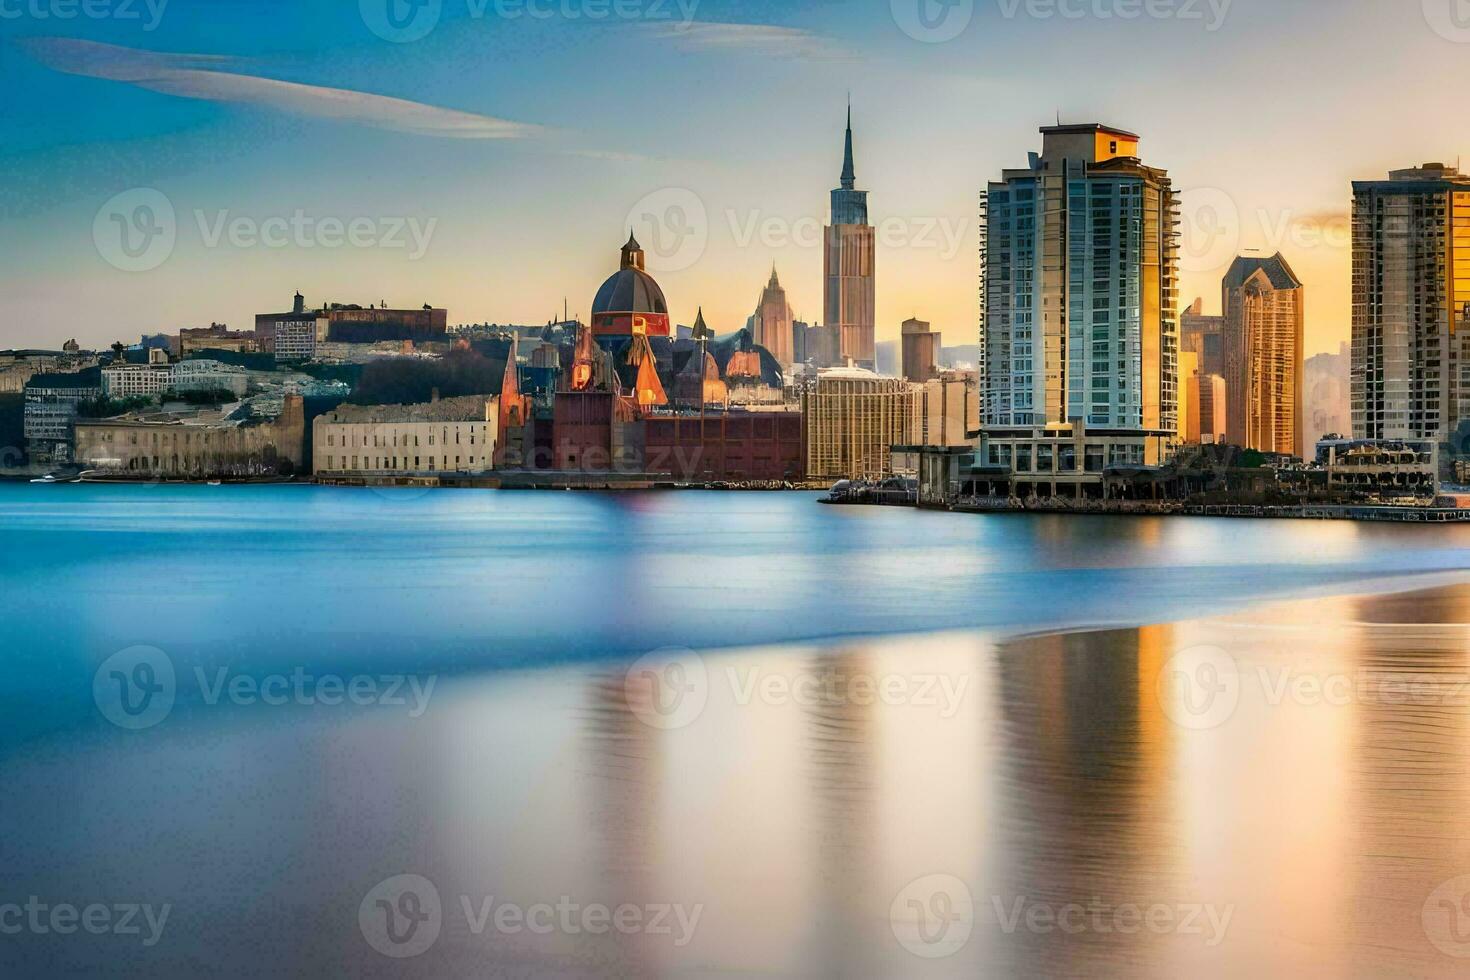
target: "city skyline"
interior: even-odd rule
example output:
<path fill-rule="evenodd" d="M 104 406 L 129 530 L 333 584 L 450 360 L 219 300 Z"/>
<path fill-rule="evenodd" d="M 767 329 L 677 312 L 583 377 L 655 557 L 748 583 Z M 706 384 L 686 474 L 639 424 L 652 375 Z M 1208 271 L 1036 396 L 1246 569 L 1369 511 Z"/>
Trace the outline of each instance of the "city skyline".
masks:
<path fill-rule="evenodd" d="M 3 619 L 0 978 L 86 975 L 862 977 L 1470 976 L 1470 661 L 1470 180 L 1455 83 L 1470 48 L 1470 0 L 1343 5 L 1297 0 L 0 0 L 0 613 Z"/>
<path fill-rule="evenodd" d="M 1305 10 L 1237 0 L 1214 31 L 1194 20 L 1048 17 L 980 4 L 955 39 L 927 44 L 885 4 L 824 19 L 821 5 L 704 2 L 692 21 L 473 16 L 449 3 L 426 37 L 397 45 L 377 35 L 357 11 L 284 11 L 268 25 L 197 22 L 183 9 L 165 9 L 154 30 L 123 21 L 7 20 L 6 87 L 30 93 L 0 125 L 12 178 L 4 199 L 5 316 L 17 345 L 56 345 L 72 335 L 90 344 L 220 320 L 242 329 L 265 299 L 298 289 L 330 301 L 447 307 L 454 322 L 543 322 L 601 278 L 603 227 L 697 203 L 704 221 L 678 226 L 650 250 L 650 265 L 679 300 L 671 319 L 689 324 L 700 306 L 716 331 L 738 330 L 774 260 L 799 319 L 821 318 L 821 237 L 848 87 L 878 242 L 877 340 L 894 341 L 907 317 L 922 316 L 956 344 L 975 334 L 976 197 L 988 175 L 1009 165 L 1043 122 L 1108 120 L 1142 134 L 1145 155 L 1176 177 L 1187 221 L 1179 298 L 1211 297 L 1230 260 L 1249 249 L 1283 252 L 1312 292 L 1305 354 L 1334 350 L 1349 334 L 1350 249 L 1346 242 L 1350 183 L 1435 159 L 1453 162 L 1464 144 L 1443 129 L 1448 97 L 1429 91 L 1407 108 L 1391 98 L 1392 80 L 1437 64 L 1450 70 L 1462 50 L 1425 18 L 1347 9 L 1325 24 Z M 104 203 L 136 187 L 160 190 L 176 213 L 176 240 L 168 260 L 149 272 L 121 272 L 98 254 L 93 226 Z M 229 223 L 242 217 L 255 230 L 300 212 L 313 222 L 372 219 L 375 247 L 320 247 L 250 245 Z M 1128 59 L 1110 67 L 1110 86 L 1085 85 L 1070 56 L 1121 31 L 1153 52 L 1147 66 Z M 1302 20 L 1341 47 L 1331 56 L 1261 42 L 1251 26 Z M 591 73 L 632 60 L 639 66 L 636 98 L 589 82 Z M 1370 80 L 1343 76 L 1334 66 L 1371 48 L 1380 71 Z M 1136 97 L 1141 86 L 1169 84 L 1193 97 L 1186 107 Z M 1289 75 L 1302 98 L 1335 96 L 1307 117 L 1276 86 Z M 999 85 L 1026 61 L 1040 69 L 1021 99 Z M 741 92 L 688 83 L 707 72 L 735 72 Z M 1231 114 L 1252 104 L 1252 136 L 1231 138 Z M 551 64 L 539 56 L 551 42 L 576 55 Z M 1376 138 L 1356 137 L 1366 118 Z M 1220 72 L 1196 70 L 1212 56 Z"/>

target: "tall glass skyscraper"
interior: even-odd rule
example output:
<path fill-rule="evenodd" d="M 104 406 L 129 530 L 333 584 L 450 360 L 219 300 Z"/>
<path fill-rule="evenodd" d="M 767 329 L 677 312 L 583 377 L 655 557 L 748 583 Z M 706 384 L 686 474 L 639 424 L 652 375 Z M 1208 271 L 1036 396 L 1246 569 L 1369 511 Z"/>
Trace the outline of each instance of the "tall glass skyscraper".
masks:
<path fill-rule="evenodd" d="M 1470 418 L 1470 249 L 1470 178 L 1453 168 L 1432 162 L 1422 167 L 1391 172 L 1387 181 L 1354 181 L 1351 400 L 1353 436 L 1374 439 L 1417 438 L 1447 440 L 1463 419 Z"/>
<path fill-rule="evenodd" d="M 1005 170 L 1000 181 L 990 183 L 983 202 L 981 322 L 983 413 L 982 462 L 1033 475 L 1048 491 L 1099 478 L 1105 465 L 1158 463 L 1177 436 L 1177 201 L 1167 172 L 1140 163 L 1137 135 L 1108 126 L 1091 124 L 1044 127 L 1042 153 L 1032 154 L 1027 169 Z M 1038 455 L 1053 468 L 1037 469 Z"/>

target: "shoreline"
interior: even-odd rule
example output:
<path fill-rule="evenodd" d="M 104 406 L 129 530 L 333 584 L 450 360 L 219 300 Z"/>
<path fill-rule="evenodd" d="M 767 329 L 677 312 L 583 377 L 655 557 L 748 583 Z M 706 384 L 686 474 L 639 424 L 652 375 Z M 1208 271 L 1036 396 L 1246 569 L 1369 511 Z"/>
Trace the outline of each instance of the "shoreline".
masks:
<path fill-rule="evenodd" d="M 1082 517 L 1086 516 L 1274 520 L 1340 521 L 1370 523 L 1470 524 L 1470 508 L 1423 506 L 1402 506 L 1387 504 L 1310 504 L 1288 505 L 1157 503 L 1133 501 L 1088 501 L 1082 506 L 1050 503 L 1033 506 L 1020 502 L 918 504 L 911 500 L 867 500 L 826 498 L 821 503 L 834 506 L 903 508 L 941 513 L 976 515 L 1032 515 Z"/>
<path fill-rule="evenodd" d="M 0 483 L 49 485 L 188 486 L 256 486 L 279 485 L 336 487 L 373 489 L 546 491 L 555 492 L 574 490 L 604 492 L 693 491 L 819 493 L 831 489 L 827 483 L 781 484 L 676 481 L 662 476 L 617 478 L 611 474 L 592 474 L 576 479 L 556 479 L 566 474 L 529 474 L 523 473 L 468 476 L 434 476 L 367 479 L 220 478 L 215 480 L 143 479 L 124 477 L 71 476 L 47 480 L 43 471 L 32 474 L 0 473 Z"/>

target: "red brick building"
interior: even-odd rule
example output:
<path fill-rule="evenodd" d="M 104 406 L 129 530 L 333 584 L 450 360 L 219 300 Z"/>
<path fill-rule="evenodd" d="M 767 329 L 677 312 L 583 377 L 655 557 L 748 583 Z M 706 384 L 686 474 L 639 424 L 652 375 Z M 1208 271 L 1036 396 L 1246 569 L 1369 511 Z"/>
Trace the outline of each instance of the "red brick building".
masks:
<path fill-rule="evenodd" d="M 751 412 L 731 410 L 703 415 L 652 415 L 643 419 L 643 453 L 646 472 L 671 475 L 678 479 L 699 482 L 798 482 L 805 478 L 804 428 L 800 411 Z"/>

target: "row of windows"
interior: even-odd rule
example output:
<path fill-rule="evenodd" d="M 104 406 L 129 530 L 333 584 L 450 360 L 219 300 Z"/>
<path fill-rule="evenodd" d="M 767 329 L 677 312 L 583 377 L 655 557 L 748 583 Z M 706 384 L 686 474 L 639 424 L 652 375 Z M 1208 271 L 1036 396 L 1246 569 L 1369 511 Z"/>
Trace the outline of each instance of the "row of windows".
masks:
<path fill-rule="evenodd" d="M 988 446 L 988 465 L 1009 468 L 1018 473 L 1074 473 L 1078 471 L 1078 455 L 1075 446 L 1021 443 L 1015 444 L 993 443 Z M 1083 471 L 1091 473 L 1100 472 L 1108 465 L 1138 465 L 1144 461 L 1144 446 L 1134 443 L 1085 446 L 1082 461 Z"/>
<path fill-rule="evenodd" d="M 355 428 L 349 428 L 346 434 L 339 437 L 337 431 L 329 428 L 325 440 L 327 446 L 389 448 L 404 448 L 421 446 L 421 436 L 417 433 L 400 433 L 396 430 L 387 436 L 374 432 L 370 437 Z M 476 428 L 467 429 L 443 427 L 438 436 L 439 444 L 448 445 L 452 444 L 459 445 L 465 435 L 469 445 L 476 445 Z M 431 431 L 427 436 L 427 445 L 436 446 L 436 435 Z M 479 429 L 484 434 L 484 426 Z"/>
<path fill-rule="evenodd" d="M 408 456 L 399 457 L 395 456 L 378 457 L 370 456 L 336 456 L 328 454 L 326 459 L 325 471 L 333 472 L 341 470 L 396 471 L 401 469 L 424 472 L 450 471 L 448 456 L 442 458 L 414 456 L 410 468 Z M 466 458 L 454 456 L 453 468 L 455 472 L 465 465 L 473 469 L 477 463 L 477 457 L 472 455 Z"/>

